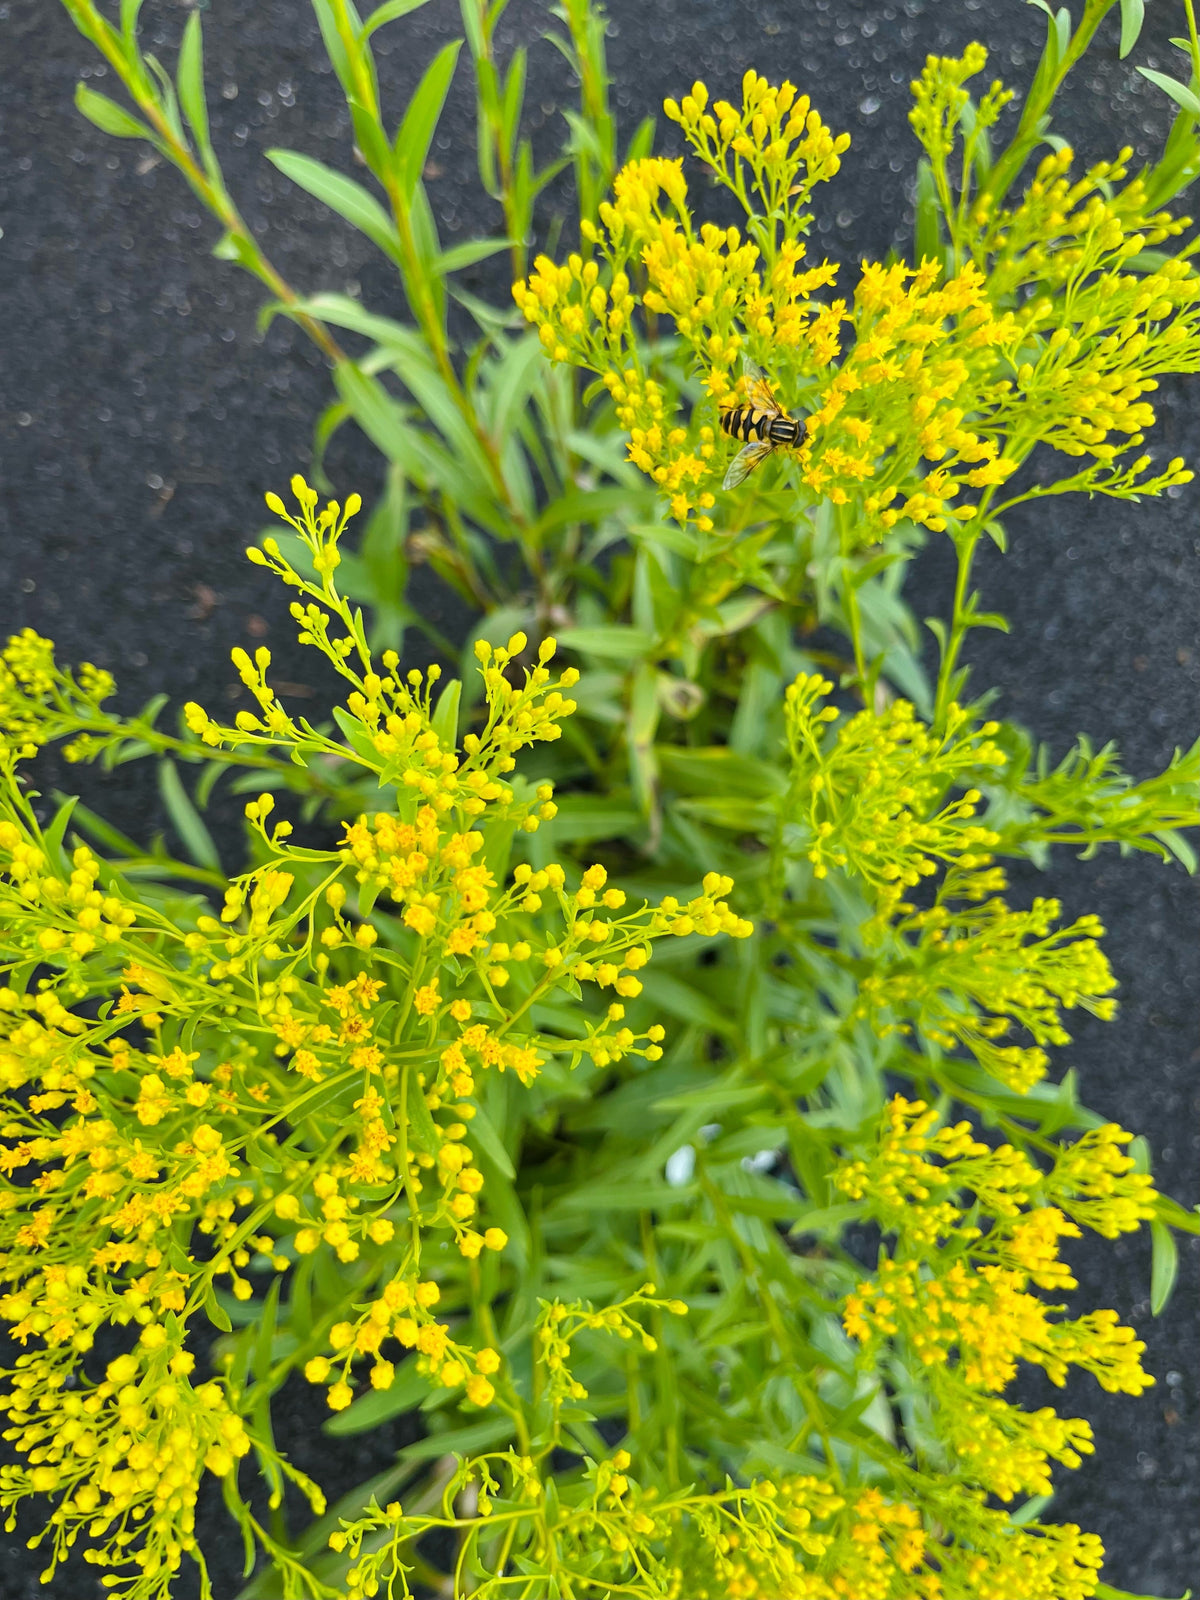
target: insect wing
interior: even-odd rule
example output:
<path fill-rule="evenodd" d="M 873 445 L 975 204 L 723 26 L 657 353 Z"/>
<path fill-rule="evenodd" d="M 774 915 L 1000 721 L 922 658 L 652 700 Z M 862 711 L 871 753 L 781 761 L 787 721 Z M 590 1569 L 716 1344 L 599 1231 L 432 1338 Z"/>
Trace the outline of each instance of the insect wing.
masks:
<path fill-rule="evenodd" d="M 757 410 L 766 412 L 772 419 L 786 415 L 775 398 L 763 373 L 749 358 L 744 358 L 744 383 L 748 403 Z"/>
<path fill-rule="evenodd" d="M 755 441 L 745 446 L 732 461 L 725 475 L 722 486 L 725 491 L 737 487 L 760 462 L 771 453 L 774 447 L 768 442 Z"/>

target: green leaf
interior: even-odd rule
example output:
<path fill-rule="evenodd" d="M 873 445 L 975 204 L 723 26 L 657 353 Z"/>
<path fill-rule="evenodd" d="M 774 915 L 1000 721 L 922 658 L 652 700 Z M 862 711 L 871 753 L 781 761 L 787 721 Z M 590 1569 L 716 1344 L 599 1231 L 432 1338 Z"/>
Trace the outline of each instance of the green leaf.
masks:
<path fill-rule="evenodd" d="M 405 197 L 411 204 L 428 156 L 429 149 L 452 79 L 462 41 L 456 40 L 444 47 L 429 66 L 409 105 L 397 134 L 394 147 L 394 157 L 399 178 Z"/>
<path fill-rule="evenodd" d="M 1008 620 L 999 613 L 970 613 L 967 618 L 972 626 L 993 629 L 1007 634 L 1011 630 Z"/>
<path fill-rule="evenodd" d="M 315 1086 L 292 1101 L 288 1112 L 289 1122 L 296 1127 L 300 1119 L 315 1116 L 340 1099 L 345 1100 L 348 1108 L 353 1086 L 340 1076 Z"/>
<path fill-rule="evenodd" d="M 462 681 L 456 678 L 446 683 L 439 697 L 436 710 L 431 720 L 431 727 L 442 745 L 450 750 L 457 747 L 460 702 L 462 690 Z"/>
<path fill-rule="evenodd" d="M 1156 1317 L 1162 1313 L 1172 1296 L 1178 1273 L 1178 1251 L 1172 1230 L 1160 1220 L 1152 1220 L 1150 1224 L 1152 1243 L 1151 1312 Z"/>
<path fill-rule="evenodd" d="M 48 856 L 65 876 L 69 874 L 70 868 L 63 845 L 66 830 L 72 814 L 78 804 L 78 797 L 64 795 L 52 823 L 43 833 L 43 842 Z"/>
<path fill-rule="evenodd" d="M 666 747 L 659 752 L 664 777 L 686 792 L 709 796 L 763 799 L 786 792 L 788 782 L 786 774 L 774 765 L 751 756 L 740 755 L 726 747 L 717 746 L 706 748 Z"/>
<path fill-rule="evenodd" d="M 509 343 L 502 359 L 493 370 L 488 398 L 490 402 L 489 427 L 494 438 L 507 439 L 515 429 L 518 418 L 543 375 L 542 352 L 538 339 L 532 334 Z"/>
<path fill-rule="evenodd" d="M 76 87 L 75 102 L 77 109 L 102 131 L 114 137 L 144 139 L 155 142 L 151 130 L 111 99 L 90 89 L 80 82 Z"/>
<path fill-rule="evenodd" d="M 805 1212 L 794 1221 L 789 1231 L 789 1237 L 802 1237 L 806 1235 L 824 1235 L 835 1239 L 842 1235 L 848 1223 L 863 1218 L 863 1206 L 855 1202 L 843 1202 L 835 1205 L 820 1207 Z"/>
<path fill-rule="evenodd" d="M 252 258 L 246 242 L 242 239 L 227 231 L 217 241 L 212 247 L 211 254 L 215 259 L 233 262 L 249 268 Z M 275 309 L 283 309 L 277 303 Z"/>
<path fill-rule="evenodd" d="M 1183 1231 L 1193 1235 L 1200 1234 L 1200 1207 L 1187 1210 L 1167 1196 L 1159 1195 L 1156 1200 L 1155 1209 L 1157 1218 L 1178 1231 Z"/>
<path fill-rule="evenodd" d="M 133 47 L 135 44 L 139 15 L 144 0 L 121 0 L 120 9 L 120 20 L 122 33 L 128 46 Z"/>
<path fill-rule="evenodd" d="M 339 32 L 337 19 L 329 0 L 311 0 L 317 18 L 326 52 L 348 102 L 354 94 L 355 88 L 354 75 L 344 42 Z"/>
<path fill-rule="evenodd" d="M 417 362 L 436 372 L 435 363 L 424 337 L 415 328 L 381 315 L 367 311 L 359 302 L 347 296 L 326 293 L 316 295 L 299 302 L 294 308 L 319 319 L 364 335 L 373 340 L 387 351 L 394 350 L 403 354 L 406 362 Z"/>
<path fill-rule="evenodd" d="M 378 248 L 399 264 L 403 260 L 399 239 L 392 220 L 380 204 L 360 185 L 313 158 L 294 151 L 275 148 L 267 152 L 267 157 L 285 176 L 333 210 L 375 243 Z"/>
<path fill-rule="evenodd" d="M 641 826 L 642 816 L 626 803 L 614 800 L 597 800 L 567 795 L 559 803 L 558 814 L 551 823 L 544 824 L 539 834 L 551 836 L 554 847 L 567 843 L 582 843 L 605 839 L 624 839 Z"/>
<path fill-rule="evenodd" d="M 157 101 L 159 110 L 174 137 L 182 144 L 186 143 L 186 135 L 179 109 L 179 105 L 174 83 L 162 63 L 153 55 L 147 53 L 141 58 L 144 68 L 148 68 L 157 84 Z"/>
<path fill-rule="evenodd" d="M 650 1109 L 657 1112 L 705 1111 L 713 1114 L 709 1120 L 717 1120 L 715 1114 L 731 1107 L 749 1105 L 767 1093 L 768 1086 L 763 1084 L 725 1083 L 668 1096 L 653 1102 Z"/>
<path fill-rule="evenodd" d="M 251 1138 L 245 1147 L 247 1160 L 256 1172 L 268 1174 L 282 1172 L 282 1166 L 273 1147 L 267 1144 L 265 1139 Z"/>
<path fill-rule="evenodd" d="M 361 426 L 389 459 L 400 461 L 419 482 L 432 470 L 465 511 L 480 517 L 498 533 L 506 530 L 507 524 L 496 517 L 488 458 L 434 363 L 423 337 L 411 328 L 365 311 L 355 302 L 338 295 L 321 295 L 296 303 L 292 309 L 370 336 L 397 356 L 390 363 L 454 453 L 434 449 L 431 437 L 418 429 L 405 429 L 401 409 L 380 382 L 365 370 L 367 363 L 339 362 L 334 379 Z"/>
<path fill-rule="evenodd" d="M 256 1379 L 261 1382 L 267 1377 L 270 1371 L 273 1343 L 275 1335 L 277 1311 L 283 1280 L 281 1276 L 275 1276 L 262 1307 L 261 1318 L 253 1356 L 253 1368 Z"/>
<path fill-rule="evenodd" d="M 418 1082 L 415 1066 L 409 1065 L 403 1069 L 407 1084 L 404 1102 L 409 1135 L 418 1148 L 427 1154 L 435 1156 L 443 1143 L 425 1100 L 424 1091 Z"/>
<path fill-rule="evenodd" d="M 222 1332 L 228 1333 L 232 1331 L 232 1322 L 228 1314 L 220 1304 L 210 1283 L 207 1290 L 203 1306 L 204 1311 L 212 1325 Z"/>
<path fill-rule="evenodd" d="M 397 1461 L 409 1463 L 431 1460 L 443 1455 L 456 1453 L 467 1456 L 487 1450 L 506 1442 L 515 1432 L 514 1424 L 509 1417 L 499 1417 L 433 1434 L 398 1452 Z"/>
<path fill-rule="evenodd" d="M 508 248 L 511 242 L 507 239 L 482 238 L 465 242 L 442 253 L 435 259 L 434 268 L 440 277 L 477 263 Z"/>
<path fill-rule="evenodd" d="M 311 1332 L 313 1319 L 312 1304 L 312 1281 L 316 1264 L 316 1256 L 308 1255 L 299 1260 L 291 1275 L 287 1313 L 287 1320 L 291 1330 L 302 1340 L 306 1340 Z"/>
<path fill-rule="evenodd" d="M 1192 89 L 1165 74 L 1149 68 L 1139 66 L 1136 70 L 1144 77 L 1161 89 L 1190 116 L 1200 119 L 1200 101 Z"/>
<path fill-rule="evenodd" d="M 160 794 L 171 821 L 191 860 L 198 865 L 219 873 L 223 869 L 212 838 L 185 790 L 174 762 L 165 758 L 160 762 L 158 770 Z"/>
<path fill-rule="evenodd" d="M 689 1023 L 702 1025 L 722 1034 L 727 1033 L 735 1024 L 736 1018 L 722 1009 L 703 992 L 680 979 L 661 970 L 649 969 L 642 974 L 645 997 L 653 1006 Z"/>
<path fill-rule="evenodd" d="M 415 1354 L 406 1358 L 397 1369 L 391 1386 L 385 1390 L 373 1390 L 356 1399 L 347 1410 L 328 1419 L 323 1426 L 323 1431 L 336 1437 L 351 1436 L 380 1426 L 394 1417 L 414 1409 L 431 1389 L 430 1377 L 417 1371 L 417 1358 Z"/>
<path fill-rule="evenodd" d="M 375 770 L 379 769 L 380 758 L 375 748 L 373 738 L 363 723 L 342 707 L 334 707 L 334 718 L 346 739 L 348 745 L 362 760 L 363 764 Z"/>
<path fill-rule="evenodd" d="M 916 188 L 914 237 L 914 261 L 919 265 L 924 258 L 941 262 L 943 257 L 941 237 L 941 216 L 932 166 L 926 157 L 918 161 Z"/>
<path fill-rule="evenodd" d="M 1198 862 L 1197 854 L 1188 840 L 1174 829 L 1154 830 L 1153 837 L 1166 847 L 1170 854 L 1174 855 L 1187 872 L 1192 876 L 1196 873 Z"/>
<path fill-rule="evenodd" d="M 142 847 L 115 828 L 103 818 L 78 801 L 76 797 L 68 796 L 55 789 L 52 798 L 61 805 L 69 803 L 73 808 L 75 824 L 115 854 L 139 857 L 143 855 Z"/>
<path fill-rule="evenodd" d="M 484 30 L 486 15 L 491 8 L 486 0 L 460 0 L 459 11 L 472 54 L 483 69 L 480 78 L 481 92 L 485 87 L 494 99 L 496 76 L 494 66 L 487 58 L 488 48 Z M 503 0 L 502 10 L 509 1 Z"/>
<path fill-rule="evenodd" d="M 523 46 L 513 52 L 505 83 L 502 110 L 502 123 L 503 135 L 510 160 L 517 146 L 520 118 L 525 92 L 527 52 Z"/>
<path fill-rule="evenodd" d="M 389 0 L 380 6 L 365 19 L 360 37 L 364 40 L 379 28 L 392 21 L 402 18 L 427 3 L 427 0 Z"/>
<path fill-rule="evenodd" d="M 386 134 L 379 121 L 377 113 L 370 109 L 355 95 L 347 95 L 346 100 L 351 116 L 355 142 L 368 168 L 380 182 L 386 184 L 389 180 L 392 163 L 391 151 Z"/>
<path fill-rule="evenodd" d="M 625 158 L 625 165 L 646 158 L 652 153 L 657 120 L 652 116 L 646 116 L 639 124 L 629 143 Z"/>
<path fill-rule="evenodd" d="M 1142 29 L 1144 18 L 1144 0 L 1120 0 L 1121 20 L 1122 24 L 1119 51 L 1120 58 L 1124 59 L 1136 43 Z"/>
<path fill-rule="evenodd" d="M 654 743 L 661 715 L 661 706 L 658 693 L 657 673 L 652 663 L 644 662 L 634 674 L 629 701 L 626 734 L 632 789 L 643 814 L 649 816 L 656 803 L 658 768 Z"/>
<path fill-rule="evenodd" d="M 1100 1583 L 1094 1591 L 1094 1600 L 1164 1600 L 1164 1596 L 1135 1595 L 1130 1592 L 1116 1589 L 1104 1583 Z M 1193 1591 L 1190 1587 L 1179 1600 L 1192 1600 Z"/>
<path fill-rule="evenodd" d="M 541 538 L 558 528 L 574 523 L 598 524 L 606 517 L 636 508 L 640 498 L 644 502 L 648 497 L 640 496 L 623 486 L 583 490 L 571 489 L 548 505 L 536 524 L 535 535 Z M 540 355 L 540 347 L 534 339 L 534 349 Z M 656 530 L 668 533 L 669 538 L 670 530 Z M 595 631 L 584 629 L 585 633 Z"/>
<path fill-rule="evenodd" d="M 1035 1521 L 1052 1501 L 1054 1495 L 1038 1495 L 1027 1500 L 1015 1511 L 1010 1513 L 1009 1519 L 1014 1525 L 1023 1526 Z"/>
<path fill-rule="evenodd" d="M 675 1187 L 661 1182 L 625 1182 L 587 1184 L 560 1197 L 549 1210 L 555 1214 L 565 1214 L 593 1212 L 598 1215 L 613 1211 L 649 1211 L 678 1206 L 683 1203 L 692 1201 L 698 1191 L 694 1184 Z"/>
<path fill-rule="evenodd" d="M 203 49 L 200 12 L 191 11 L 185 26 L 177 63 L 177 82 L 179 99 L 203 156 L 211 151 L 209 125 L 203 79 Z"/>
<path fill-rule="evenodd" d="M 652 652 L 655 642 L 653 636 L 639 629 L 618 625 L 607 627 L 581 627 L 565 629 L 557 635 L 559 645 L 581 653 L 608 659 L 635 661 Z"/>
<path fill-rule="evenodd" d="M 506 1178 L 511 1180 L 516 1176 L 512 1160 L 493 1124 L 484 1109 L 476 1104 L 474 1117 L 470 1121 L 468 1135 L 472 1142 L 478 1144 L 481 1149 Z"/>
<path fill-rule="evenodd" d="M 938 643 L 940 654 L 944 659 L 947 642 L 947 629 L 942 619 L 934 617 L 924 619 L 925 625 L 934 636 Z"/>

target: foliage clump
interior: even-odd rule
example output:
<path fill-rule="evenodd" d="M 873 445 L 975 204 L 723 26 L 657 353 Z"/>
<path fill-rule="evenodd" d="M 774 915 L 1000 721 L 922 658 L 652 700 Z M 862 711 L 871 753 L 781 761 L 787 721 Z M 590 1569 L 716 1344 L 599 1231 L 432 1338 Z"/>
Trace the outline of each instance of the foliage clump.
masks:
<path fill-rule="evenodd" d="M 1145 448 L 1159 377 L 1200 370 L 1200 285 L 1173 201 L 1200 155 L 1186 100 L 1161 162 L 1131 177 L 1128 151 L 1077 176 L 1069 148 L 1036 157 L 1054 95 L 1108 7 L 1094 5 L 1064 43 L 1060 18 L 1007 147 L 992 148 L 1012 96 L 999 82 L 971 98 L 986 51 L 930 60 L 914 87 L 913 127 L 923 148 L 912 261 L 865 262 L 851 290 L 808 247 L 818 195 L 849 149 L 795 86 L 747 73 L 737 105 L 698 85 L 664 111 L 703 173 L 743 208 L 738 228 L 700 218 L 684 167 L 642 127 L 620 166 L 597 12 L 574 0 L 560 14 L 582 101 L 569 148 L 579 203 L 578 250 L 527 262 L 539 173 L 519 128 L 525 55 L 496 62 L 498 6 L 463 0 L 478 93 L 480 173 L 508 234 L 442 251 L 421 174 L 458 51 L 439 52 L 398 127 L 387 125 L 371 41 L 408 3 L 361 18 L 347 0 L 313 0 L 374 192 L 296 151 L 272 151 L 274 165 L 365 233 L 397 269 L 411 325 L 334 294 L 301 297 L 267 260 L 225 188 L 206 120 L 199 15 L 187 20 L 175 82 L 138 45 L 136 0 L 116 27 L 88 0 L 64 2 L 127 90 L 138 116 L 84 87 L 80 108 L 110 134 L 147 138 L 222 223 L 218 253 L 249 270 L 330 359 L 338 392 L 315 439 L 354 418 L 388 459 L 388 487 L 353 553 L 345 536 L 359 499 L 326 503 L 299 477 L 283 525 L 246 554 L 293 591 L 296 630 L 343 682 L 331 721 L 294 714 L 263 650 L 233 653 L 244 703 L 229 722 L 189 702 L 177 734 L 111 710 L 108 673 L 65 668 L 30 629 L 0 653 L 0 1311 L 18 1351 L 0 1380 L 15 1460 L 0 1469 L 0 1503 L 49 1496 L 48 1577 L 76 1547 L 127 1600 L 167 1600 L 186 1556 L 212 1594 L 194 1512 L 207 1473 L 246 1537 L 248 1600 L 415 1595 L 737 1600 L 1086 1600 L 1100 1592 L 1100 1539 L 1039 1518 L 1054 1477 L 1093 1449 L 1086 1420 L 1017 1404 L 1010 1385 L 1024 1366 L 1136 1396 L 1150 1385 L 1142 1341 L 1109 1310 L 1066 1311 L 1065 1240 L 1152 1228 L 1156 1311 L 1173 1284 L 1172 1226 L 1198 1231 L 1197 1218 L 1156 1190 L 1141 1143 L 1078 1102 L 1073 1074 L 1049 1081 L 1073 1011 L 1112 1016 L 1117 986 L 1096 917 L 1013 896 L 1004 862 L 1115 846 L 1193 865 L 1200 743 L 1140 783 L 1084 738 L 1058 764 L 969 689 L 960 657 L 972 628 L 1005 626 L 970 586 L 975 549 L 1017 504 L 1073 490 L 1131 501 L 1189 483 L 1190 470 Z M 46 816 L 23 764 L 57 743 L 69 761 L 159 758 L 162 792 L 190 861 L 141 847 L 72 801 Z M 425 1436 L 334 1508 L 275 1444 L 270 1408 L 290 1375 L 303 1375 L 335 1435 L 416 1413 Z M 481 614 L 457 675 L 401 664 L 405 628 L 430 626 L 401 598 L 406 559 L 423 559 Z M 959 571 L 932 678 L 902 592 L 903 567 L 926 538 L 952 538 Z M 723 413 L 757 393 L 764 381 L 805 432 L 730 492 Z M 199 812 L 218 783 L 248 797 L 245 869 L 228 875 Z M 484 306 L 453 274 L 507 249 L 517 311 Z M 452 295 L 480 326 L 480 342 L 459 362 L 446 311 Z M 286 1481 L 307 1497 L 314 1523 L 288 1530 Z M 251 1466 L 269 1490 L 266 1520 L 250 1494 Z"/>

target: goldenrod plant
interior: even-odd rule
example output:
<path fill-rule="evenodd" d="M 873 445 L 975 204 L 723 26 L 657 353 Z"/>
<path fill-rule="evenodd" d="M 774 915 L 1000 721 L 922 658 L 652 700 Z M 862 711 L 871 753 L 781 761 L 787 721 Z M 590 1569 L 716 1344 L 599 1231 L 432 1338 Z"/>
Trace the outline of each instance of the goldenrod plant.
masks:
<path fill-rule="evenodd" d="M 1190 87 L 1155 73 L 1180 110 L 1163 159 L 1133 175 L 1128 151 L 1077 175 L 1069 149 L 1039 151 L 1056 93 L 1111 5 L 1058 14 L 1020 112 L 1000 83 L 971 98 L 986 53 L 930 61 L 914 88 L 913 128 L 923 148 L 913 260 L 864 263 L 853 284 L 807 251 L 822 185 L 852 153 L 799 87 L 751 74 L 724 100 L 699 84 L 664 108 L 691 161 L 658 154 L 648 124 L 619 159 L 597 10 L 566 0 L 562 46 L 581 86 L 566 153 L 578 199 L 578 238 L 529 262 L 534 197 L 545 181 L 519 131 L 525 58 L 496 61 L 497 6 L 462 0 L 477 88 L 480 173 L 506 234 L 443 253 L 420 175 L 457 57 L 443 49 L 400 120 L 383 110 L 371 39 L 417 5 L 396 0 L 363 19 L 346 0 L 313 0 L 375 195 L 307 157 L 276 150 L 275 165 L 371 237 L 397 266 L 412 322 L 286 285 L 238 216 L 207 131 L 199 13 L 187 19 L 175 80 L 139 46 L 136 2 L 111 23 L 92 0 L 63 0 L 130 96 L 133 112 L 82 88 L 80 108 L 110 134 L 150 139 L 222 222 L 219 253 L 251 271 L 329 356 L 339 394 L 316 438 L 353 418 L 389 458 L 388 491 L 351 551 L 358 496 L 326 503 L 301 477 L 248 557 L 289 587 L 299 640 L 325 659 L 345 698 L 311 720 L 293 716 L 271 686 L 269 653 L 234 653 L 247 704 L 228 723 L 188 703 L 175 733 L 107 708 L 114 683 L 27 630 L 1 656 L 0 1310 L 17 1353 L 0 1380 L 14 1460 L 0 1470 L 0 1501 L 44 1506 L 47 1582 L 81 1559 L 128 1600 L 168 1600 L 186 1562 L 212 1596 L 194 1508 L 211 1480 L 246 1539 L 246 1600 L 441 1594 L 569 1600 L 1115 1600 L 1098 1537 L 1047 1515 L 1055 1477 L 1093 1448 L 1087 1421 L 1012 1398 L 1022 1365 L 1136 1396 L 1152 1384 L 1136 1334 L 1105 1308 L 1068 1314 L 1062 1240 L 1152 1230 L 1156 1312 L 1174 1284 L 1173 1228 L 1200 1231 L 1197 1214 L 1156 1190 L 1143 1142 L 1089 1110 L 1054 1061 L 1078 1009 L 1109 1017 L 1118 994 L 1098 919 L 1047 896 L 1015 904 L 1004 862 L 1113 846 L 1193 869 L 1200 743 L 1139 784 L 1083 739 L 1057 766 L 970 688 L 961 655 L 971 628 L 1005 626 L 971 587 L 974 553 L 1016 504 L 1070 491 L 1133 501 L 1192 479 L 1148 443 L 1157 379 L 1200 367 L 1200 283 L 1175 199 L 1196 171 L 1200 48 L 1185 0 Z M 40 822 L 29 763 L 52 742 L 72 761 L 153 759 L 189 862 L 144 848 L 70 800 Z M 300 1373 L 331 1433 L 350 1436 L 412 1413 L 423 1437 L 334 1507 L 274 1442 L 272 1401 Z M 405 553 L 421 556 L 481 612 L 460 664 L 403 662 Z M 930 676 L 901 582 L 925 538 L 951 538 L 959 563 Z M 244 860 L 228 875 L 200 814 L 216 784 L 247 796 Z M 508 257 L 515 305 L 492 307 L 457 288 L 453 272 L 491 251 Z M 727 188 L 745 214 L 736 228 L 697 215 L 695 170 Z M 482 330 L 469 352 L 451 339 L 453 295 Z M 1136 44 L 1141 6 L 1123 4 L 1125 49 Z"/>

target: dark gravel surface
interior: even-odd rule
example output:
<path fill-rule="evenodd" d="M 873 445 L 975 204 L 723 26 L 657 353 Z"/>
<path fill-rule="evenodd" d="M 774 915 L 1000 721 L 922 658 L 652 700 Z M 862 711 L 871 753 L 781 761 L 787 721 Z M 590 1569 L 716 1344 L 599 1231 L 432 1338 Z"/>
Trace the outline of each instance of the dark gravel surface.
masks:
<path fill-rule="evenodd" d="M 137 145 L 105 139 L 72 110 L 73 84 L 96 60 L 53 0 L 13 0 L 0 11 L 0 630 L 30 625 L 58 639 L 64 659 L 90 658 L 116 671 L 128 708 L 161 691 L 218 705 L 235 691 L 228 648 L 268 641 L 281 677 L 313 692 L 278 589 L 243 562 L 241 548 L 263 522 L 262 495 L 308 461 L 311 422 L 330 396 L 322 361 L 286 323 L 257 334 L 258 287 L 209 255 L 216 231 L 178 180 Z M 1117 741 L 1136 776 L 1152 774 L 1197 733 L 1200 484 L 1172 498 L 1139 507 L 1065 500 L 1011 521 L 1010 554 L 989 553 L 980 567 L 986 603 L 1012 618 L 1011 635 L 984 634 L 973 651 L 977 686 L 1000 685 L 1001 706 L 1061 752 L 1079 731 Z M 609 54 L 625 133 L 698 74 L 730 96 L 747 65 L 796 81 L 855 143 L 823 209 L 818 246 L 850 263 L 905 239 L 916 152 L 905 121 L 909 82 L 928 51 L 956 51 L 975 36 L 993 48 L 992 67 L 1022 87 L 1033 73 L 1043 19 L 1016 0 L 907 0 L 612 0 Z M 1200 1582 L 1200 1354 L 1197 1337 L 1197 1240 L 1182 1244 L 1181 1285 L 1164 1316 L 1149 1316 L 1149 1249 L 1141 1238 L 1080 1250 L 1081 1302 L 1114 1305 L 1145 1339 L 1158 1386 L 1140 1401 L 1102 1395 L 1089 1379 L 1066 1396 L 1096 1426 L 1097 1455 L 1064 1482 L 1052 1514 L 1098 1530 L 1109 1549 L 1106 1581 L 1142 1594 L 1171 1595 Z M 1099 911 L 1122 988 L 1119 1020 L 1106 1026 L 1083 1019 L 1060 1064 L 1076 1066 L 1087 1103 L 1148 1137 L 1163 1186 L 1189 1204 L 1200 1192 L 1197 882 L 1150 859 L 1107 855 L 1085 864 L 1067 856 L 1020 887 L 1060 895 L 1068 912 Z M 214 0 L 204 14 L 214 135 L 233 191 L 277 266 L 300 288 L 360 289 L 373 308 L 399 313 L 399 293 L 361 243 L 261 159 L 278 142 L 349 167 L 345 114 L 303 0 Z M 1145 156 L 1157 152 L 1168 124 L 1166 101 L 1118 57 L 1110 27 L 1067 97 L 1056 125 L 1090 161 L 1128 140 Z M 434 150 L 430 192 L 448 243 L 499 228 L 475 187 L 473 117 L 462 67 Z M 460 27 L 453 0 L 434 0 L 380 46 L 385 99 L 399 108 L 434 50 Z M 90 803 L 135 834 L 163 824 L 150 775 L 126 770 L 111 778 L 71 773 Z M 534 46 L 528 100 L 537 138 L 550 149 L 571 95 L 556 51 Z M 1161 391 L 1161 450 L 1200 459 L 1195 386 L 1172 383 Z M 381 475 L 371 448 L 347 430 L 330 457 L 334 481 L 370 497 Z M 0 1539 L 0 1600 L 36 1595 L 39 1560 L 14 1539 Z M 310 1437 L 306 1452 L 336 1493 L 382 1462 L 359 1449 L 336 1456 Z M 1161 0 L 1134 59 L 1166 70 L 1183 9 Z M 921 611 L 947 610 L 952 576 L 947 551 L 934 546 L 915 573 Z M 171 59 L 184 6 L 147 4 L 143 33 Z M 412 588 L 421 611 L 452 633 L 464 620 L 420 568 Z M 513 0 L 505 24 L 510 39 L 537 40 L 546 12 L 532 0 Z M 217 1595 L 228 1600 L 238 1588 L 236 1543 L 219 1534 Z M 95 1571 L 81 1566 L 59 1575 L 53 1594 L 98 1597 Z M 283 1419 L 282 1433 L 300 1439 L 308 1419 L 302 1405 Z M 499 275 L 480 268 L 467 287 L 502 293 Z"/>

